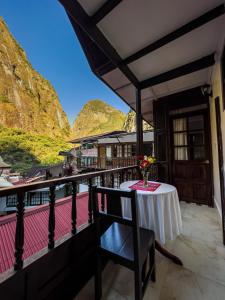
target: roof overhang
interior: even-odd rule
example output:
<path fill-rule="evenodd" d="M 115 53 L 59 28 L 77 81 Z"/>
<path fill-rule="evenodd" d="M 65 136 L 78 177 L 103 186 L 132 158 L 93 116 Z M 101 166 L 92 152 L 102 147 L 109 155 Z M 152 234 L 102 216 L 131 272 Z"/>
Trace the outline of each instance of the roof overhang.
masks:
<path fill-rule="evenodd" d="M 93 72 L 116 93 L 135 111 L 136 105 L 135 88 L 141 89 L 142 111 L 143 118 L 151 124 L 153 117 L 153 101 L 168 95 L 203 85 L 210 82 L 213 64 L 220 59 L 224 42 L 225 30 L 225 12 L 224 1 L 218 0 L 175 0 L 169 1 L 159 0 L 155 1 L 141 0 L 126 0 L 122 1 L 114 0 L 81 0 L 77 1 L 71 0 L 58 0 L 63 4 L 87 58 Z"/>
<path fill-rule="evenodd" d="M 99 143 L 97 144 L 117 144 L 132 143 L 136 143 L 136 132 L 133 132 L 129 133 L 125 133 L 119 134 L 115 136 L 111 136 L 107 137 L 99 138 L 97 142 Z M 153 142 L 154 140 L 154 135 L 153 131 L 144 131 L 143 134 L 143 142 L 147 143 L 148 142 Z"/>
<path fill-rule="evenodd" d="M 108 137 L 112 137 L 117 136 L 121 134 L 128 133 L 125 131 L 121 131 L 117 130 L 119 131 L 113 131 L 96 135 L 84 137 L 71 140 L 70 143 L 78 144 L 87 143 L 93 143 L 98 141 L 98 139 Z"/>

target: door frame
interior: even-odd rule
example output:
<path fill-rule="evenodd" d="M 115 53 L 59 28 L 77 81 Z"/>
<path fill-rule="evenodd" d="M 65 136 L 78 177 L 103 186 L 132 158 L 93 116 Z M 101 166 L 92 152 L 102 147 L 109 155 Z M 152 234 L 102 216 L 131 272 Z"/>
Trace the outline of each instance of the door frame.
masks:
<path fill-rule="evenodd" d="M 225 246 L 225 196 L 224 177 L 224 167 L 223 148 L 222 132 L 221 123 L 221 117 L 220 98 L 218 97 L 216 97 L 214 101 L 215 101 L 215 105 L 216 123 L 217 140 L 218 150 L 218 155 L 219 171 L 220 183 L 221 201 L 222 221 L 223 239 L 223 243 Z"/>

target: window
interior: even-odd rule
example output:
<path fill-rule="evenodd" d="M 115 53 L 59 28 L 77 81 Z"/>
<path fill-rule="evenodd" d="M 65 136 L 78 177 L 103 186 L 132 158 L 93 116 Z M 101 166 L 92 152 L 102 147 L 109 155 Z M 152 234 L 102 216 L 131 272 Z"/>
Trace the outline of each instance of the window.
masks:
<path fill-rule="evenodd" d="M 206 156 L 205 149 L 205 145 L 204 122 L 204 115 L 197 115 L 181 118 L 173 119 L 173 140 L 174 156 L 174 160 L 204 160 Z"/>
<path fill-rule="evenodd" d="M 132 155 L 132 145 L 128 144 L 127 144 L 125 145 L 124 146 L 124 157 L 131 157 Z"/>
<path fill-rule="evenodd" d="M 111 146 L 107 146 L 106 149 L 106 156 L 107 158 L 111 158 L 112 156 L 112 150 Z"/>
<path fill-rule="evenodd" d="M 122 157 L 122 145 L 117 145 L 117 157 Z"/>

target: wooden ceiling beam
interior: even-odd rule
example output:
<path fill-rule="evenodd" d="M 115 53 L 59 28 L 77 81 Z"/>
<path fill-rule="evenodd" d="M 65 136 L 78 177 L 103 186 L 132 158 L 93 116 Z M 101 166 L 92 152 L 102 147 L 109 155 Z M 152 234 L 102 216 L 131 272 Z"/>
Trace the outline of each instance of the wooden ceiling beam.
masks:
<path fill-rule="evenodd" d="M 162 83 L 182 76 L 187 75 L 194 72 L 211 66 L 215 63 L 214 54 L 214 53 L 194 61 L 176 68 L 160 74 L 156 76 L 147 79 L 141 82 L 140 85 L 141 89 L 142 89 Z"/>
<path fill-rule="evenodd" d="M 139 88 L 139 81 L 129 68 L 123 63 L 122 59 L 114 48 L 97 27 L 79 3 L 78 1 L 68 0 L 58 0 L 64 7 L 71 20 L 82 29 L 97 46 L 109 59 L 115 66 L 119 68 L 122 73 L 131 81 L 136 88 Z M 96 74 L 97 76 L 100 74 Z"/>
<path fill-rule="evenodd" d="M 108 0 L 91 16 L 91 19 L 94 24 L 96 24 L 98 23 L 110 13 L 122 0 Z"/>
<path fill-rule="evenodd" d="M 123 60 L 124 64 L 129 64 L 152 52 L 182 36 L 207 23 L 224 14 L 225 12 L 225 8 L 224 4 L 221 4 L 213 9 L 198 17 L 190 22 L 189 22 L 172 32 L 159 39 L 133 54 Z"/>

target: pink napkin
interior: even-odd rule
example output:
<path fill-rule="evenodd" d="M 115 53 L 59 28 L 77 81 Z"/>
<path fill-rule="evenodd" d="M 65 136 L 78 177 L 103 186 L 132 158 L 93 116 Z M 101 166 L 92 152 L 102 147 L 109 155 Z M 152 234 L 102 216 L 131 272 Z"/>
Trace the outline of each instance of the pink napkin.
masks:
<path fill-rule="evenodd" d="M 144 185 L 144 181 L 140 180 L 142 181 L 139 181 L 136 183 L 128 187 L 134 190 L 138 190 L 149 191 L 153 192 L 162 184 L 152 182 L 148 182 L 148 187 L 145 187 Z"/>

